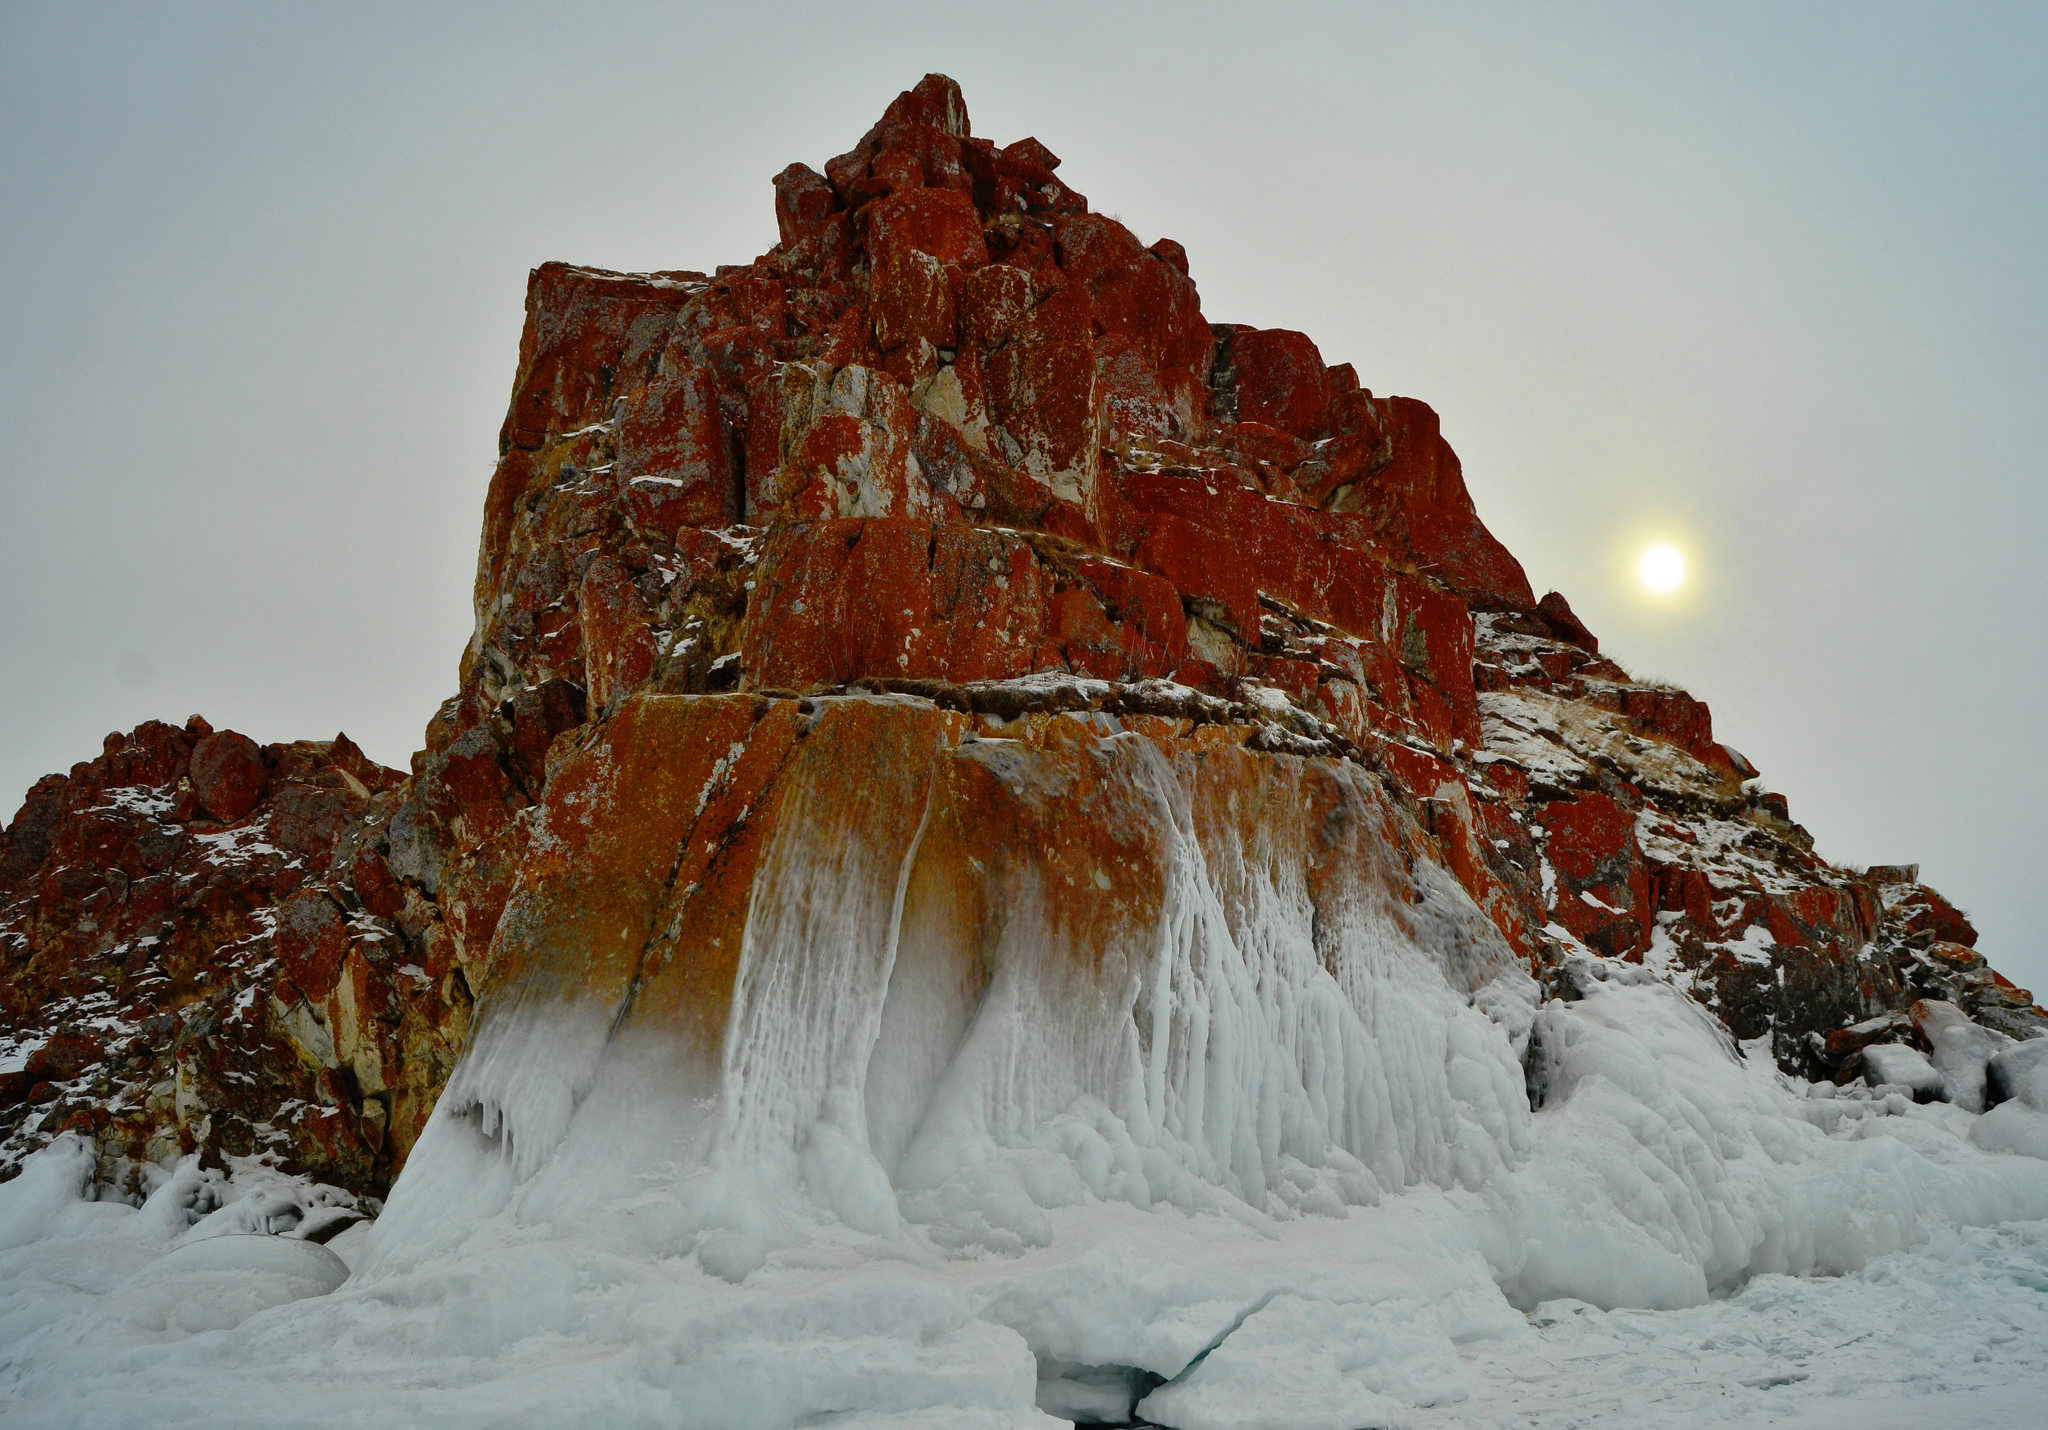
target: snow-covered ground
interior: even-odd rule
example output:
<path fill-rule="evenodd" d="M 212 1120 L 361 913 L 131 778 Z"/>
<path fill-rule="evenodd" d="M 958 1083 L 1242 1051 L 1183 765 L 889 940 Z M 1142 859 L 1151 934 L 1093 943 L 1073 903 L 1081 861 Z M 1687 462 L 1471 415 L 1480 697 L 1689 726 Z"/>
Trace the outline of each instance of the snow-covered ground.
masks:
<path fill-rule="evenodd" d="M 1368 1425 L 2034 1425 L 2048 1396 L 2048 1162 L 1981 1150 L 1970 1138 L 1986 1119 L 1890 1093 L 1826 1097 L 1741 1054 L 1689 1001 L 1639 970 L 1613 968 L 1578 1000 L 1534 1006 L 1522 979 L 1475 998 L 1504 1053 L 1525 1049 L 1535 1102 L 1469 1073 L 1460 1096 L 1494 1104 L 1503 1124 L 1487 1134 L 1471 1112 L 1447 1134 L 1489 1146 L 1397 1191 L 1303 1167 L 1291 1191 L 1258 1204 L 1136 1154 L 1136 1179 L 1114 1181 L 1116 1116 L 1098 1108 L 1032 1148 L 1011 1148 L 924 1193 L 898 1192 L 908 1215 L 890 1231 L 858 1230 L 801 1188 L 723 1181 L 624 1073 L 591 1094 L 559 1154 L 525 1177 L 470 1124 L 452 1121 L 425 1142 L 382 1219 L 315 1244 L 351 1211 L 344 1196 L 245 1163 L 230 1177 L 170 1168 L 141 1209 L 95 1198 L 87 1149 L 63 1138 L 0 1190 L 0 1418 L 11 1426 L 637 1425 L 746 1430 L 804 1425 L 1052 1428 L 1052 1416 L 1138 1416 L 1185 1430 L 1355 1430 Z M 2006 1123 L 2043 1115 L 2009 1102 Z"/>
<path fill-rule="evenodd" d="M 1530 1317 L 1534 1335 L 1511 1344 L 1472 1347 L 1461 1359 L 1471 1398 L 1447 1411 L 1418 1411 L 1416 1424 L 1499 1427 L 1687 1426 L 1735 1423 L 1854 1430 L 1891 1430 L 1895 1427 L 2036 1427 L 2048 1421 L 2048 1223 L 2034 1221 L 1993 1228 L 1941 1229 L 1922 1248 L 1881 1258 L 1859 1272 L 1841 1277 L 1758 1276 L 1732 1296 L 1678 1311 L 1600 1310 L 1580 1302 L 1547 1302 Z"/>
<path fill-rule="evenodd" d="M 929 1397 L 957 1409 L 818 1423 L 1027 1426 L 1032 1366 L 1012 1337 L 963 1319 L 951 1297 L 924 1294 L 896 1267 L 781 1272 L 757 1294 L 710 1292 L 687 1262 L 632 1268 L 556 1244 L 475 1258 L 472 1294 L 450 1297 L 446 1281 L 331 1292 L 288 1253 L 307 1244 L 237 1237 L 236 1244 L 285 1254 L 164 1271 L 166 1246 L 99 1228 L 100 1235 L 47 1239 L 0 1256 L 0 1335 L 6 1336 L 4 1417 L 20 1425 L 777 1424 L 793 1401 L 900 1404 Z M 1360 1287 L 1409 1281 L 1426 1292 L 1332 1314 L 1326 1304 L 1299 1302 L 1266 1343 L 1239 1347 L 1244 1366 L 1219 1387 L 1214 1425 L 1316 1424 L 1331 1387 L 1356 1381 L 1349 1404 L 1370 1409 L 1371 1385 L 1395 1394 L 1359 1425 L 1547 1427 L 1747 1424 L 1815 1427 L 2038 1426 L 2048 1395 L 2048 1221 L 1935 1231 L 1926 1245 L 1840 1277 L 1757 1276 L 1734 1295 L 1677 1311 L 1600 1310 L 1580 1301 L 1547 1301 L 1525 1316 L 1488 1297 L 1472 1270 L 1386 1250 Z M 1213 1291 L 1242 1276 L 1243 1247 L 1219 1236 L 1200 1265 L 1183 1234 L 1176 1268 L 1133 1268 L 1157 1250 L 1113 1218 L 1064 1247 L 1070 1293 L 1089 1280 L 1211 1281 Z M 938 1354 L 927 1367 L 861 1324 L 900 1331 L 919 1320 Z M 1409 1318 L 1448 1286 L 1463 1290 L 1464 1316 Z M 1058 1409 L 1089 1405 L 1078 1383 Z M 1008 1276 L 982 1283 L 1016 1292 Z"/>

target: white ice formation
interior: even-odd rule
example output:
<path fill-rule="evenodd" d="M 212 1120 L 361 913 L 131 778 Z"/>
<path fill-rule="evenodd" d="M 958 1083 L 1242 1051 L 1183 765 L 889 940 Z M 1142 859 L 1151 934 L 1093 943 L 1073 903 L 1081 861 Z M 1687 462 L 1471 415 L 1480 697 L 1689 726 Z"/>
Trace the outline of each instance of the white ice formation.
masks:
<path fill-rule="evenodd" d="M 92 1199 L 90 1154 L 64 1138 L 0 1191 L 0 1406 L 9 1425 L 339 1424 L 959 1427 L 1141 1419 L 1182 1430 L 1360 1430 L 1501 1403 L 1502 1372 L 1621 1310 L 1731 1316 L 1784 1277 L 1869 1275 L 1940 1236 L 2048 1217 L 2048 1066 L 2028 1043 L 1947 1072 L 1996 1106 L 1791 1082 L 1650 969 L 1584 958 L 1547 1002 L 1454 881 L 1400 855 L 1390 812 L 1364 775 L 1338 766 L 1321 797 L 1277 777 L 1257 788 L 1287 819 L 1230 815 L 1257 837 L 1217 840 L 1213 789 L 1136 736 L 1109 734 L 1090 755 L 1139 847 L 1158 854 L 1158 917 L 1117 928 L 1118 948 L 1078 960 L 1067 897 L 1007 876 L 982 988 L 962 990 L 917 866 L 944 842 L 934 782 L 883 777 L 865 802 L 824 801 L 829 762 L 795 780 L 756 870 L 723 1045 L 708 1069 L 615 1005 L 593 1023 L 573 999 L 510 999 L 495 1033 L 488 1021 L 376 1224 L 319 1248 L 298 1231 L 330 1222 L 311 1190 L 247 1167 L 229 1181 L 178 1168 L 139 1209 Z M 1006 787 L 1025 787 L 1041 751 L 983 739 L 956 755 Z M 1275 835 L 1313 806 L 1346 854 L 1334 865 Z"/>

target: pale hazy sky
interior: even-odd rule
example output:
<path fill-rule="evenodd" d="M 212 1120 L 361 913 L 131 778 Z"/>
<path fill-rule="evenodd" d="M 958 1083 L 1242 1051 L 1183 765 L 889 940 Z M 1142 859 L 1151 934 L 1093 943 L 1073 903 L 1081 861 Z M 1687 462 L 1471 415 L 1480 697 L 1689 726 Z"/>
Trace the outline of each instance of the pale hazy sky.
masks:
<path fill-rule="evenodd" d="M 1034 133 L 1065 159 L 1062 176 L 1143 236 L 1184 242 L 1210 319 L 1302 328 L 1374 390 L 1422 397 L 1439 409 L 1483 515 L 1544 588 L 1560 588 L 1624 665 L 1689 687 L 1837 861 L 1912 861 L 1977 920 L 1993 963 L 2045 996 L 2043 519 L 2048 517 L 2048 9 L 2037 5 L 1187 6 L 1183 5 L 390 6 L 0 4 L 0 819 L 35 777 L 96 753 L 104 732 L 195 711 L 264 740 L 348 734 L 401 767 L 456 676 L 481 507 L 515 361 L 527 269 L 551 257 L 628 270 L 747 262 L 775 241 L 770 175 L 849 148 L 895 93 L 935 69 L 962 82 L 977 131 L 1003 142 Z M 1628 567 L 1658 537 L 1685 548 L 1696 578 L 1677 602 L 1640 594 Z"/>

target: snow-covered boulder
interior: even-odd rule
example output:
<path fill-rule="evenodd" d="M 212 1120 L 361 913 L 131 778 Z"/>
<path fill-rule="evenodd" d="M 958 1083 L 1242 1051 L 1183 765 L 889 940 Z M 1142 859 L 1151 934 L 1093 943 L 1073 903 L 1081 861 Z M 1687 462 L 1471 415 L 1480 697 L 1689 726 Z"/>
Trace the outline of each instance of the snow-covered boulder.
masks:
<path fill-rule="evenodd" d="M 1923 1052 L 1903 1044 L 1875 1044 L 1862 1050 L 1867 1080 L 1874 1086 L 1899 1086 L 1908 1089 L 1917 1102 L 1934 1101 L 1944 1095 L 1945 1085 L 1942 1076 Z"/>
<path fill-rule="evenodd" d="M 265 1234 L 218 1235 L 179 1245 L 108 1296 L 104 1313 L 138 1332 L 184 1336 L 236 1327 L 262 1310 L 334 1291 L 348 1277 L 348 1268 L 334 1252 L 306 1241 Z"/>
<path fill-rule="evenodd" d="M 1941 1000 L 1920 1000 L 1911 1006 L 1912 1019 L 1933 1047 L 1932 1064 L 1942 1079 L 1948 1100 L 1969 1112 L 1981 1113 L 1987 1105 L 1985 1095 L 1986 1065 L 1993 1056 L 2012 1044 L 2011 1039 L 1976 1024 L 1955 1005 Z"/>
<path fill-rule="evenodd" d="M 2048 1113 L 2048 1038 L 2030 1040 L 2005 1049 L 1992 1057 L 1986 1067 L 1986 1101 L 1994 1106 L 2016 1098 L 2038 1112 Z"/>

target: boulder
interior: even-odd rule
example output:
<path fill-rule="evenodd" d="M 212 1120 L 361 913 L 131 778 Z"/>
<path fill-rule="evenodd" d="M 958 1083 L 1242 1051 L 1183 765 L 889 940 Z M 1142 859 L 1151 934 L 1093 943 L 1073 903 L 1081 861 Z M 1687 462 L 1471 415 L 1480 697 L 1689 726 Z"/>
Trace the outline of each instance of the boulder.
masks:
<path fill-rule="evenodd" d="M 1599 650 L 1598 641 L 1573 612 L 1565 597 L 1554 590 L 1544 596 L 1538 604 L 1538 612 L 1552 632 L 1557 638 L 1579 646 L 1596 655 Z"/>
<path fill-rule="evenodd" d="M 654 374 L 625 398 L 617 419 L 613 478 L 638 530 L 655 540 L 671 540 L 679 527 L 722 527 L 742 520 L 743 504 L 733 478 L 730 437 L 720 409 L 718 385 L 712 372 L 692 361 L 672 343 Z"/>
<path fill-rule="evenodd" d="M 862 211 L 863 242 L 872 265 L 877 270 L 906 253 L 919 253 L 942 263 L 973 269 L 989 261 L 982 221 L 971 194 L 951 189 L 921 188 L 900 192 L 874 202 Z"/>
<path fill-rule="evenodd" d="M 11 893 L 21 889 L 48 855 L 51 838 L 63 813 L 69 783 L 63 775 L 52 774 L 43 777 L 30 789 L 24 802 L 0 842 L 0 891 Z"/>
<path fill-rule="evenodd" d="M 1864 1048 L 1862 1054 L 1866 1080 L 1874 1087 L 1899 1086 L 1908 1090 L 1916 1102 L 1930 1102 L 1944 1099 L 1946 1090 L 1944 1079 L 1924 1054 L 1917 1049 L 1899 1043 L 1877 1043 Z"/>
<path fill-rule="evenodd" d="M 1968 1112 L 1981 1113 L 1986 1109 L 1987 1063 L 2011 1043 L 2008 1039 L 1976 1024 L 1954 1004 L 1940 1000 L 1919 1000 L 1909 1010 L 1916 1027 L 1933 1049 L 1932 1064 L 1942 1077 L 1948 1100 Z"/>
<path fill-rule="evenodd" d="M 1987 1104 L 1993 1106 L 2017 1099 L 2038 1112 L 2048 1113 L 2048 1038 L 2038 1037 L 1995 1052 L 1985 1066 Z"/>
<path fill-rule="evenodd" d="M 55 1032 L 41 1045 L 28 1054 L 22 1067 L 30 1083 L 44 1080 L 69 1081 L 101 1061 L 107 1053 L 101 1040 L 85 1030 L 66 1028 Z"/>
<path fill-rule="evenodd" d="M 260 747 L 250 738 L 229 729 L 205 736 L 193 747 L 190 764 L 190 777 L 201 808 L 210 818 L 231 823 L 244 817 L 261 800 L 268 774 Z"/>
<path fill-rule="evenodd" d="M 901 518 L 931 515 L 937 502 L 913 451 L 918 416 L 903 385 L 887 373 L 856 365 L 834 369 L 828 365 L 792 363 L 783 372 L 780 488 L 785 495 L 782 514 L 790 518 Z"/>
<path fill-rule="evenodd" d="M 1286 432 L 1308 443 L 1328 434 L 1331 393 L 1329 375 L 1316 344 L 1305 334 L 1289 330 L 1237 327 L 1229 336 L 1228 361 L 1236 370 L 1236 421 L 1263 424 Z"/>
<path fill-rule="evenodd" d="M 776 219 L 781 242 L 786 247 L 791 247 L 822 230 L 839 207 L 837 196 L 824 176 L 801 163 L 793 163 L 774 177 Z"/>
<path fill-rule="evenodd" d="M 1925 935 L 1935 940 L 1974 947 L 1978 934 L 1965 915 L 1937 892 L 1923 885 L 1914 884 L 1910 897 L 1904 904 L 1905 915 L 1904 924 L 1908 934 Z"/>
<path fill-rule="evenodd" d="M 1824 1051 L 1831 1066 L 1838 1066 L 1874 1042 L 1895 1041 L 1902 1032 L 1910 1035 L 1912 1024 L 1910 1017 L 1904 1011 L 1894 1010 L 1828 1033 L 1824 1039 Z M 1704 880 L 1700 880 L 1702 896 L 1704 901 Z"/>
<path fill-rule="evenodd" d="M 327 892 L 308 888 L 295 893 L 280 906 L 275 943 L 282 972 L 300 996 L 317 1002 L 334 990 L 351 943 L 348 918 Z"/>

